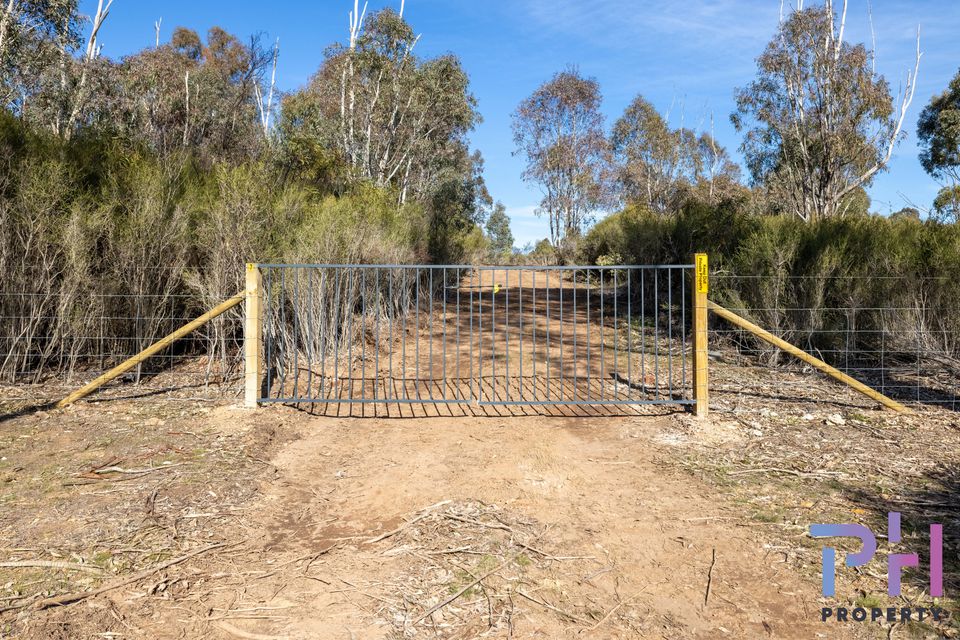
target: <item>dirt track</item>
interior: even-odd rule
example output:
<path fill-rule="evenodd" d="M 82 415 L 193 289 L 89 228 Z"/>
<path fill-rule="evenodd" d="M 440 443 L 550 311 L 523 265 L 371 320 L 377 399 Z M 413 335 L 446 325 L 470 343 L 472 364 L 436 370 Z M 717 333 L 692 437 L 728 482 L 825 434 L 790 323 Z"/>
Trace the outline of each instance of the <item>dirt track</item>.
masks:
<path fill-rule="evenodd" d="M 512 637 L 811 638 L 820 630 L 815 579 L 798 577 L 722 496 L 675 467 L 665 438 L 688 418 L 672 416 L 619 418 L 489 418 L 369 420 L 319 418 L 284 408 L 252 411 L 226 407 L 201 415 L 167 418 L 162 423 L 174 452 L 185 442 L 219 448 L 214 460 L 167 451 L 160 457 L 184 467 L 174 478 L 146 477 L 49 488 L 39 482 L 68 480 L 92 465 L 66 453 L 53 467 L 43 451 L 88 449 L 85 455 L 98 462 L 128 455 L 104 425 L 97 438 L 76 432 L 103 420 L 103 408 L 87 406 L 62 417 L 19 419 L 36 428 L 32 452 L 5 448 L 34 472 L 38 480 L 7 481 L 4 545 L 32 557 L 51 549 L 76 549 L 75 556 L 115 553 L 106 567 L 124 574 L 116 548 L 163 546 L 162 558 L 211 542 L 235 544 L 72 607 L 7 617 L 7 628 L 31 637 L 87 637 L 109 631 L 124 637 L 242 637 L 242 633 L 295 638 Z M 508 565 L 427 619 L 416 621 L 427 610 L 503 560 Z M 157 455 L 136 465 L 158 465 Z M 8 568 L 9 579 L 24 577 Z"/>

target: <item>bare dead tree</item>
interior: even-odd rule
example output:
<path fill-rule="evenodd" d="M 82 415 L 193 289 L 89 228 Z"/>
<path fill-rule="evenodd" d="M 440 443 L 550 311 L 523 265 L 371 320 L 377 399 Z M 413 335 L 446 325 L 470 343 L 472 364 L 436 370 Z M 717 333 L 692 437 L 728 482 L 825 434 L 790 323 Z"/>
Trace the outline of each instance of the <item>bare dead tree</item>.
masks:
<path fill-rule="evenodd" d="M 92 20 L 91 29 L 84 55 L 79 63 L 80 73 L 76 86 L 71 95 L 65 95 L 64 106 L 72 102 L 68 118 L 62 126 L 58 123 L 58 133 L 68 139 L 72 136 L 73 132 L 83 110 L 87 106 L 88 97 L 87 92 L 88 78 L 92 64 L 99 56 L 103 46 L 98 46 L 98 35 L 108 16 L 114 0 L 98 0 L 97 10 Z M 64 38 L 61 67 L 61 90 L 68 94 L 67 78 L 67 58 L 66 41 Z"/>
<path fill-rule="evenodd" d="M 362 13 L 359 9 L 359 0 L 354 0 L 354 9 L 348 14 L 349 34 L 349 49 L 347 55 L 347 62 L 342 72 L 341 83 L 341 102 L 340 111 L 343 146 L 349 157 L 353 157 L 354 135 L 354 117 L 356 98 L 353 80 L 355 75 L 354 56 L 358 40 L 362 30 L 368 4 L 365 2 Z"/>
<path fill-rule="evenodd" d="M 8 40 L 7 34 L 11 27 L 15 17 L 15 8 L 14 0 L 9 0 L 4 8 L 2 16 L 0 16 L 0 61 L 4 58 L 6 48 Z"/>
<path fill-rule="evenodd" d="M 90 62 L 99 56 L 100 48 L 97 44 L 98 36 L 99 32 L 108 16 L 114 0 L 108 0 L 104 6 L 104 0 L 98 0 L 98 8 L 93 18 L 91 30 L 86 49 L 85 59 Z"/>
<path fill-rule="evenodd" d="M 189 136 L 190 110 L 190 70 L 188 69 L 185 73 L 184 84 L 185 82 L 185 114 L 184 118 L 183 141 L 182 143 L 185 148 L 188 144 Z"/>
<path fill-rule="evenodd" d="M 162 21 L 162 16 L 154 23 L 155 31 L 155 48 L 159 48 L 160 44 L 160 33 Z"/>
<path fill-rule="evenodd" d="M 279 39 L 278 37 L 273 48 L 272 59 L 272 68 L 270 82 L 266 102 L 264 102 L 262 90 L 258 82 L 254 86 L 255 97 L 265 138 L 269 138 L 270 134 L 270 121 L 273 108 L 273 104 L 276 84 L 276 76 L 279 54 Z"/>

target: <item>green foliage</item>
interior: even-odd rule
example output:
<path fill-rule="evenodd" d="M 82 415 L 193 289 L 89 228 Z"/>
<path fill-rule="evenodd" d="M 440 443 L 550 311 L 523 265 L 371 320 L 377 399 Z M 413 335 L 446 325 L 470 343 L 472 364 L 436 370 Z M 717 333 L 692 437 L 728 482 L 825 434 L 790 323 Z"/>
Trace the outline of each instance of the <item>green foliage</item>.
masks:
<path fill-rule="evenodd" d="M 639 208 L 628 208 L 601 221 L 583 238 L 581 259 L 597 265 L 612 255 L 621 255 L 627 264 L 688 264 L 696 251 L 710 254 L 712 272 L 711 297 L 721 304 L 743 310 L 759 324 L 792 342 L 825 352 L 847 349 L 848 327 L 855 326 L 861 339 L 892 352 L 910 347 L 919 323 L 930 340 L 941 342 L 924 346 L 956 355 L 960 350 L 953 337 L 960 331 L 960 320 L 950 311 L 960 293 L 960 226 L 902 216 L 891 218 L 864 216 L 826 219 L 810 224 L 792 216 L 750 216 L 733 205 L 713 207 L 697 203 L 688 204 L 677 217 L 664 218 Z"/>
<path fill-rule="evenodd" d="M 933 177 L 945 183 L 934 202 L 934 209 L 941 218 L 955 222 L 960 221 L 960 71 L 951 81 L 946 91 L 942 94 L 933 97 L 921 114 L 918 123 L 918 136 L 921 147 L 920 159 L 925 170 Z"/>
<path fill-rule="evenodd" d="M 784 21 L 757 61 L 757 79 L 736 92 L 737 111 L 731 116 L 735 127 L 746 135 L 742 147 L 754 183 L 768 190 L 784 211 L 808 221 L 845 214 L 844 197 L 859 187 L 869 186 L 874 175 L 886 166 L 890 152 L 900 137 L 900 123 L 887 80 L 873 71 L 872 55 L 863 44 L 853 44 L 843 40 L 843 20 L 834 14 L 834 6 L 830 3 L 809 6 L 794 12 Z M 906 93 L 910 96 L 916 79 L 912 76 Z"/>
<path fill-rule="evenodd" d="M 526 167 L 522 175 L 525 181 L 538 184 L 545 193 L 537 212 L 548 217 L 551 241 L 563 253 L 567 247 L 567 240 L 575 241 L 582 233 L 584 226 L 592 221 L 593 212 L 606 206 L 610 200 L 609 183 L 609 145 L 604 132 L 604 117 L 600 108 L 602 100 L 599 83 L 595 79 L 583 77 L 575 67 L 555 75 L 520 103 L 512 117 L 513 138 L 518 152 L 526 156 Z"/>
<path fill-rule="evenodd" d="M 536 243 L 530 251 L 527 256 L 528 261 L 533 264 L 548 266 L 558 264 L 558 258 L 556 250 L 550 240 L 545 238 Z"/>
<path fill-rule="evenodd" d="M 488 219 L 486 227 L 488 235 L 490 239 L 490 251 L 491 257 L 495 260 L 501 260 L 509 257 L 512 254 L 514 238 L 510 226 L 510 219 L 506 214 L 506 210 L 503 204 L 498 202 L 495 206 L 494 210 Z"/>

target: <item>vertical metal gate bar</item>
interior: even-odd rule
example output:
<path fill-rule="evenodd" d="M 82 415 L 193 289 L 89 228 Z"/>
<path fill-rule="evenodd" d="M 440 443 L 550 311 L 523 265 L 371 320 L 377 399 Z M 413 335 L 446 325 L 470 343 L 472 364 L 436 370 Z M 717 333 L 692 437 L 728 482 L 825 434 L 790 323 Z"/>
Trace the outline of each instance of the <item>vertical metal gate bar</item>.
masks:
<path fill-rule="evenodd" d="M 682 342 L 681 351 L 681 366 L 682 370 L 681 377 L 681 396 L 685 396 L 686 386 L 686 334 L 687 336 L 685 314 L 687 301 L 686 288 L 686 274 L 681 270 L 681 338 Z"/>
<path fill-rule="evenodd" d="M 558 273 L 559 284 L 558 282 L 559 296 L 559 358 L 558 365 L 559 373 L 560 399 L 563 400 L 565 395 L 565 391 L 563 379 L 564 375 L 565 362 L 563 356 L 563 342 L 564 338 L 563 325 L 563 293 L 564 287 L 563 272 L 561 269 Z"/>
<path fill-rule="evenodd" d="M 343 321 L 340 303 L 342 295 L 341 288 L 342 290 L 341 282 L 343 274 L 341 270 L 336 270 L 336 299 L 332 315 L 331 316 L 335 323 L 335 328 L 331 327 L 331 335 L 333 339 L 334 377 L 331 383 L 330 394 L 330 398 L 334 398 L 334 384 L 336 387 L 336 394 L 339 398 L 340 383 L 339 372 L 340 348 L 340 340 L 341 330 L 343 326 Z"/>
<path fill-rule="evenodd" d="M 447 270 L 443 267 L 442 276 L 443 306 L 443 312 L 442 321 L 443 325 L 442 330 L 442 376 L 443 380 L 442 399 L 447 399 L 447 369 L 446 367 L 447 359 L 446 355 L 447 351 Z"/>
<path fill-rule="evenodd" d="M 593 369 L 590 368 L 590 352 L 593 351 L 593 344 L 590 340 L 590 308 L 593 304 L 593 285 L 590 281 L 592 273 L 590 270 L 585 270 L 583 276 L 584 284 L 588 285 L 585 289 L 587 296 L 585 304 L 587 308 L 587 322 L 584 326 L 584 330 L 583 342 L 587 348 L 587 385 L 587 397 L 589 397 L 593 379 Z"/>
<path fill-rule="evenodd" d="M 415 273 L 414 281 L 415 291 L 415 331 L 414 335 L 415 345 L 415 361 L 414 388 L 419 395 L 419 387 L 421 379 L 420 366 L 420 337 L 421 331 L 420 312 L 421 300 L 420 302 L 421 269 L 417 267 Z"/>
<path fill-rule="evenodd" d="M 266 304 L 264 305 L 267 309 L 266 318 L 267 327 L 265 332 L 266 338 L 266 361 L 267 365 L 266 370 L 266 395 L 269 399 L 272 393 L 273 349 L 273 312 L 272 283 L 273 273 L 273 269 L 267 269 L 265 274 L 266 278 Z"/>
<path fill-rule="evenodd" d="M 315 278 L 315 273 L 312 269 L 307 272 L 308 308 L 308 334 L 306 342 L 308 348 L 307 353 L 308 362 L 307 369 L 307 384 L 308 402 L 313 402 L 314 396 L 312 382 L 313 378 L 314 358 L 314 349 L 316 342 L 316 335 L 314 329 L 314 315 L 315 307 L 313 282 Z"/>
<path fill-rule="evenodd" d="M 496 282 L 496 270 L 492 270 L 491 295 L 491 354 L 491 401 L 496 401 L 496 353 L 497 349 L 496 336 L 496 320 L 495 315 L 497 283 Z"/>
<path fill-rule="evenodd" d="M 353 344 L 355 340 L 354 320 L 356 300 L 356 289 L 355 285 L 356 279 L 354 274 L 348 271 L 350 286 L 349 303 L 347 307 L 349 321 L 348 348 L 346 367 L 346 373 L 348 381 L 347 398 L 349 400 L 353 399 L 353 389 L 354 385 L 353 374 L 353 361 L 352 357 L 353 349 Z"/>
<path fill-rule="evenodd" d="M 283 331 L 287 327 L 286 310 L 286 270 L 281 270 L 280 297 L 279 301 L 281 316 L 280 326 Z M 288 366 L 283 366 L 280 370 L 280 393 L 286 397 L 286 382 L 288 371 Z M 284 353 L 289 353 L 289 345 L 285 345 Z"/>
<path fill-rule="evenodd" d="M 406 345 L 407 321 L 410 309 L 409 302 L 409 292 L 407 280 L 408 270 L 401 268 L 400 273 L 402 277 L 401 296 L 401 303 L 403 307 L 401 334 L 401 360 L 400 364 L 401 370 L 400 378 L 402 391 L 401 396 L 406 396 L 406 376 L 407 372 Z"/>
<path fill-rule="evenodd" d="M 505 283 L 504 287 L 505 299 L 504 309 L 505 327 L 504 333 L 505 371 L 504 375 L 505 381 L 505 398 L 508 402 L 510 398 L 509 358 L 510 317 L 509 297 L 510 285 L 510 271 L 505 269 Z"/>
<path fill-rule="evenodd" d="M 378 405 L 376 401 L 378 398 L 378 386 L 381 380 L 379 363 L 380 353 L 380 336 L 381 314 L 384 307 L 383 302 L 382 271 L 378 266 L 374 270 L 376 284 L 377 298 L 375 308 L 375 347 L 373 388 L 374 406 L 374 417 L 377 417 L 378 409 Z"/>
<path fill-rule="evenodd" d="M 533 329 L 532 344 L 533 342 L 533 352 L 532 356 L 533 366 L 532 378 L 533 382 L 533 397 L 534 401 L 538 401 L 538 382 L 536 372 L 537 359 L 538 357 L 536 336 L 537 338 L 537 320 L 536 295 L 537 291 L 536 282 L 537 272 L 533 270 L 532 279 L 532 295 L 531 308 L 533 312 L 533 316 L 531 322 Z"/>
<path fill-rule="evenodd" d="M 366 362 L 365 355 L 366 333 L 367 311 L 367 304 L 366 275 L 367 269 L 361 267 L 360 272 L 361 280 L 359 301 L 361 312 L 360 318 L 361 328 L 360 336 L 361 354 L 361 373 L 360 384 L 361 402 L 366 400 L 365 388 L 366 384 Z M 365 413 L 365 403 L 361 403 L 361 418 Z"/>
<path fill-rule="evenodd" d="M 396 300 L 394 294 L 394 290 L 395 270 L 390 268 L 387 272 L 388 282 L 388 302 L 389 306 L 388 311 L 388 345 L 389 350 L 388 355 L 388 378 L 390 382 L 390 389 L 395 390 L 394 384 L 393 355 L 395 347 L 395 338 L 393 317 L 396 312 Z M 389 405 L 386 408 L 389 413 Z"/>
<path fill-rule="evenodd" d="M 292 271 L 293 281 L 291 295 L 291 305 L 293 325 L 291 333 L 291 343 L 294 363 L 293 368 L 293 376 L 294 388 L 292 397 L 299 398 L 299 317 L 300 310 L 299 299 L 299 269 L 295 268 Z"/>
<path fill-rule="evenodd" d="M 546 378 L 545 382 L 546 390 L 546 400 L 551 402 L 550 381 L 550 366 L 551 362 L 550 351 L 551 336 L 550 325 L 550 304 L 551 300 L 550 279 L 551 272 L 549 270 L 545 272 L 546 286 L 546 291 L 545 295 L 546 307 L 546 330 L 544 339 L 546 356 Z"/>
<path fill-rule="evenodd" d="M 523 323 L 524 319 L 523 312 L 523 278 L 524 272 L 520 271 L 518 280 L 519 332 L 519 380 L 518 387 L 520 391 L 520 397 L 523 398 L 525 394 L 524 386 L 524 374 L 523 357 L 524 353 L 523 346 Z"/>
<path fill-rule="evenodd" d="M 434 378 L 433 357 L 434 319 L 434 267 L 428 268 L 429 278 L 428 290 L 429 304 L 429 320 L 428 329 L 429 333 L 428 356 L 428 366 L 427 379 L 432 381 Z M 431 397 L 433 393 L 432 384 L 428 383 L 428 387 Z"/>
<path fill-rule="evenodd" d="M 673 268 L 667 268 L 668 280 L 667 290 L 668 298 L 668 307 L 667 324 L 668 338 L 667 342 L 668 360 L 668 397 L 673 397 L 673 344 L 672 337 L 673 333 L 672 329 L 673 325 L 672 288 L 672 278 Z"/>
<path fill-rule="evenodd" d="M 577 272 L 575 268 L 571 273 L 572 288 L 573 294 L 573 389 L 573 399 L 578 401 L 581 397 L 579 393 L 580 389 L 579 383 L 580 377 L 578 369 L 580 364 L 577 360 L 577 328 L 580 323 L 580 319 L 577 315 L 577 299 L 580 293 L 577 289 Z"/>
<path fill-rule="evenodd" d="M 619 270 L 614 268 L 614 297 L 613 301 L 614 307 L 614 360 L 613 385 L 614 399 L 619 400 L 621 395 L 619 390 L 620 384 L 618 376 L 619 366 L 619 343 L 620 339 L 619 330 L 618 305 L 619 291 Z"/>
<path fill-rule="evenodd" d="M 455 384 L 458 389 L 461 387 L 461 382 L 463 374 L 461 364 L 461 354 L 462 350 L 461 333 L 461 293 L 462 283 L 461 270 L 455 270 L 456 286 L 456 380 Z M 462 388 L 459 396 L 463 397 Z"/>
<path fill-rule="evenodd" d="M 646 293 L 645 286 L 645 270 L 640 271 L 641 280 L 640 287 L 641 287 L 640 298 L 641 303 L 640 324 L 641 356 L 641 386 L 644 392 L 647 393 L 647 388 L 645 368 L 646 354 L 646 336 L 645 297 Z"/>
<path fill-rule="evenodd" d="M 600 333 L 600 376 L 599 380 L 601 401 L 605 400 L 605 390 L 604 383 L 606 378 L 605 373 L 605 309 L 604 298 L 605 290 L 604 271 L 601 267 L 599 271 L 600 277 L 600 321 L 599 325 Z"/>
<path fill-rule="evenodd" d="M 632 363 L 633 349 L 632 336 L 633 332 L 632 317 L 632 275 L 633 269 L 628 269 L 627 272 L 627 394 L 628 400 L 634 396 L 633 389 Z"/>
<path fill-rule="evenodd" d="M 654 269 L 654 357 L 655 379 L 655 399 L 659 399 L 660 392 L 659 379 L 659 269 Z"/>
<path fill-rule="evenodd" d="M 481 269 L 477 274 L 478 287 L 477 296 L 479 307 L 477 310 L 478 316 L 478 329 L 477 352 L 478 373 L 477 380 L 477 401 L 482 403 L 483 389 L 482 383 L 483 377 L 483 312 L 483 277 L 484 273 Z M 471 298 L 473 298 L 473 289 L 471 289 Z"/>
<path fill-rule="evenodd" d="M 326 400 L 326 381 L 327 375 L 325 363 L 326 363 L 326 352 L 330 341 L 331 329 L 330 327 L 332 323 L 329 318 L 329 302 L 330 298 L 327 287 L 325 285 L 327 278 L 327 270 L 323 269 L 320 273 L 320 291 L 323 302 L 321 312 L 322 314 L 320 344 L 321 354 L 320 397 Z"/>

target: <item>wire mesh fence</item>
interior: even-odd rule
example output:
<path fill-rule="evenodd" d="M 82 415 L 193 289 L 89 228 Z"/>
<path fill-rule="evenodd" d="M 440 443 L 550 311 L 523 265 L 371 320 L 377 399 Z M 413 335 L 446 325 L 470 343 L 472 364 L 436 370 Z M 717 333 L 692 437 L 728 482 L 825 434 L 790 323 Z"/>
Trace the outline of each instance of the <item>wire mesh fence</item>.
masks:
<path fill-rule="evenodd" d="M 260 400 L 272 402 L 373 405 L 368 415 L 400 404 L 515 406 L 690 404 L 691 352 L 690 265 L 589 267 L 394 265 L 273 265 L 263 265 L 265 387 Z M 953 282 L 894 275 L 859 278 L 736 274 L 712 273 L 710 298 L 898 401 L 957 409 L 960 404 L 960 325 Z M 124 293 L 119 285 L 112 293 L 75 295 L 64 289 L 0 292 L 0 399 L 37 402 L 56 401 L 221 301 L 164 292 Z M 240 398 L 243 383 L 242 308 L 236 308 L 102 389 L 93 399 L 142 397 L 207 400 Z M 745 365 L 766 367 L 782 395 L 804 395 L 803 365 L 746 332 L 711 317 L 711 350 L 724 356 L 710 362 L 715 372 L 733 357 Z"/>
<path fill-rule="evenodd" d="M 202 303 L 197 296 L 170 294 L 87 294 L 75 299 L 60 290 L 0 293 L 0 399 L 10 401 L 49 402 L 58 400 L 77 387 L 92 380 L 202 313 Z M 114 383 L 101 390 L 91 398 L 156 397 L 211 399 L 234 397 L 238 394 L 243 374 L 240 354 L 242 309 L 237 308 L 216 319 L 189 337 L 147 360 Z"/>
<path fill-rule="evenodd" d="M 869 278 L 719 274 L 711 275 L 711 297 L 720 300 L 722 305 L 899 402 L 935 405 L 955 410 L 960 406 L 960 322 L 956 313 L 956 302 L 942 282 L 913 277 L 881 275 Z M 745 331 L 716 318 L 711 318 L 711 342 L 714 349 L 732 349 L 749 363 L 782 370 L 799 370 L 803 365 Z M 776 381 L 781 394 L 803 396 L 803 380 L 783 377 Z"/>
<path fill-rule="evenodd" d="M 613 406 L 643 404 L 690 404 L 690 369 L 687 332 L 688 265 L 585 267 L 513 267 L 438 265 L 263 265 L 265 385 L 262 402 L 361 404 L 379 405 L 420 404 L 476 404 L 482 406 Z"/>

